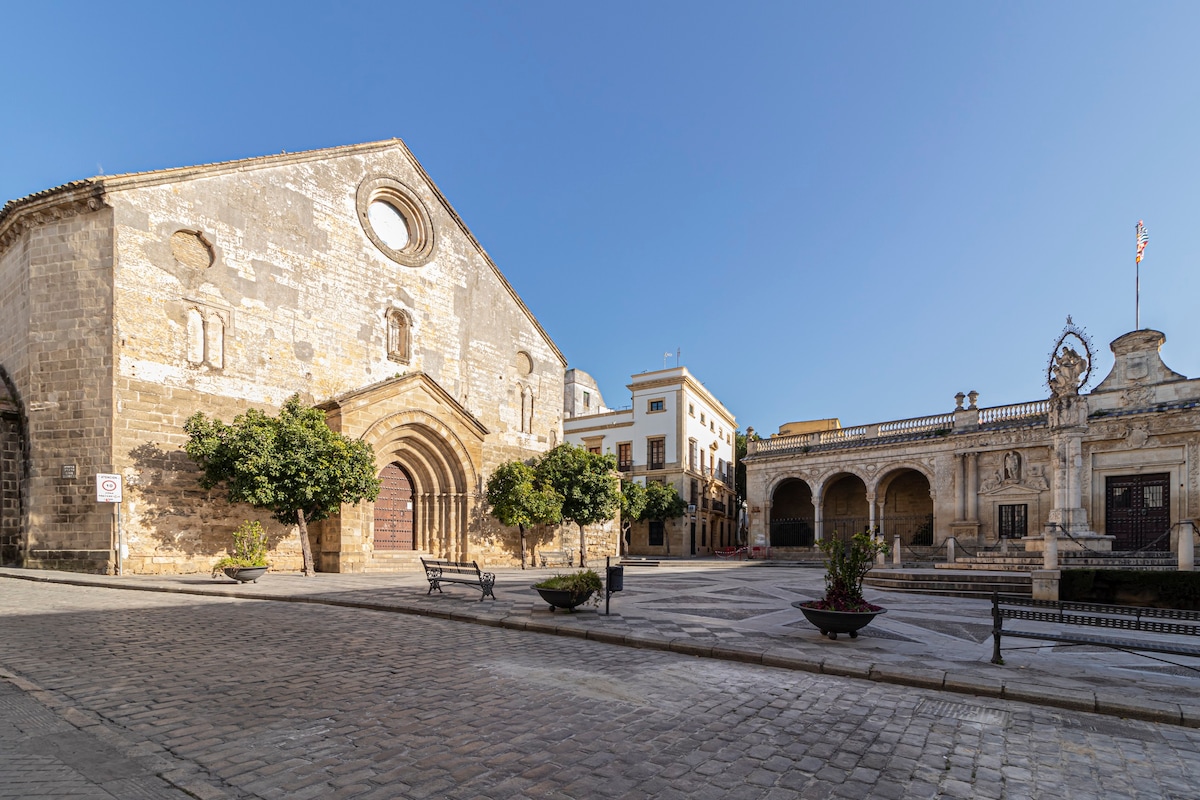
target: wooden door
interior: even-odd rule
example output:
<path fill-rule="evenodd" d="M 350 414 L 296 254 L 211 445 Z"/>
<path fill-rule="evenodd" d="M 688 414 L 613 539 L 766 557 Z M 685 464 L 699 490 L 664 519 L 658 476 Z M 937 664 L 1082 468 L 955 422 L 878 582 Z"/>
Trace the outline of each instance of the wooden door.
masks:
<path fill-rule="evenodd" d="M 381 474 L 381 490 L 374 507 L 374 545 L 376 550 L 414 550 L 414 516 L 412 484 L 406 472 L 397 464 L 388 464 Z"/>
<path fill-rule="evenodd" d="M 1106 533 L 1115 536 L 1113 550 L 1126 551 L 1143 549 L 1158 550 L 1169 550 L 1170 506 L 1170 477 L 1167 472 L 1141 475 L 1115 476 L 1106 478 Z"/>

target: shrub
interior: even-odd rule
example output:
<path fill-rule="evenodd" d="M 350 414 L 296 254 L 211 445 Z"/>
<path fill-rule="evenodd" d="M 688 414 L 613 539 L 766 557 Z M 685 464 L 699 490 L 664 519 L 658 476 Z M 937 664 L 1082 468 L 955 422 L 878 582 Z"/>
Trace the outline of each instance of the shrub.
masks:
<path fill-rule="evenodd" d="M 229 556 L 223 557 L 214 564 L 212 570 L 212 577 L 218 577 L 227 568 L 267 567 L 267 535 L 260 522 L 254 521 L 244 521 L 232 535 L 233 542 Z"/>
<path fill-rule="evenodd" d="M 835 536 L 823 539 L 817 544 L 826 558 L 826 594 L 822 600 L 804 604 L 811 608 L 836 611 L 878 611 L 880 607 L 866 602 L 862 594 L 862 581 L 873 566 L 877 555 L 890 553 L 890 547 L 883 541 L 864 531 L 854 535 L 849 542 L 844 542 Z"/>

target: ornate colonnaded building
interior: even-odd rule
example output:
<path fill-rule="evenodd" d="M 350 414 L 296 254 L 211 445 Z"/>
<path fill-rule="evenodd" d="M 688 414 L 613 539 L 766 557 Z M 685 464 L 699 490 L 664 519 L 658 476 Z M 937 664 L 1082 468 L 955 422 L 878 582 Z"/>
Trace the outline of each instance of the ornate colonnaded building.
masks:
<path fill-rule="evenodd" d="M 252 405 L 272 412 L 293 392 L 321 405 L 334 429 L 373 444 L 384 487 L 378 502 L 351 507 L 312 529 L 318 568 L 327 571 L 382 569 L 417 552 L 496 563 L 516 563 L 510 535 L 486 517 L 481 488 L 495 464 L 539 455 L 561 439 L 565 359 L 402 141 L 391 141 L 73 182 L 10 202 L 0 210 L 0 562 L 105 573 L 114 569 L 115 520 L 112 507 L 96 504 L 95 474 L 123 475 L 124 569 L 146 573 L 203 571 L 226 546 L 230 530 L 254 511 L 198 489 L 195 470 L 182 452 L 184 420 L 196 410 L 228 420 Z M 296 531 L 262 517 L 272 535 L 272 563 L 286 569 L 300 563 Z"/>
<path fill-rule="evenodd" d="M 749 443 L 746 465 L 752 543 L 770 545 L 777 556 L 805 552 L 816 539 L 878 527 L 889 543 L 898 535 L 905 547 L 938 546 L 950 538 L 969 546 L 994 546 L 1010 539 L 1016 548 L 1040 551 L 1048 528 L 1061 550 L 1149 551 L 1174 549 L 1181 521 L 1200 518 L 1200 382 L 1169 370 L 1159 355 L 1166 336 L 1155 330 L 1140 330 L 1125 334 L 1110 344 L 1116 360 L 1110 373 L 1087 395 L 1078 391 L 1089 382 L 1092 359 L 1087 335 L 1069 320 L 1046 373 L 1050 399 L 990 408 L 977 407 L 977 392 L 956 395 L 957 407 L 946 414 L 843 428 L 835 424 L 814 426 L 826 429 L 782 434 Z"/>

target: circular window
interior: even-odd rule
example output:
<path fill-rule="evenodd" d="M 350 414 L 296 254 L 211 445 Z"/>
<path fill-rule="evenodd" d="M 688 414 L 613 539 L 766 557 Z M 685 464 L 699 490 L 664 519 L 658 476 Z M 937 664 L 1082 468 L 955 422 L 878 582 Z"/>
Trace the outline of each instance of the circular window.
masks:
<path fill-rule="evenodd" d="M 356 202 L 360 222 L 366 235 L 379 250 L 392 260 L 406 266 L 419 267 L 429 262 L 433 255 L 435 244 L 430 217 L 424 205 L 408 187 L 390 178 L 367 179 L 359 186 Z"/>
<path fill-rule="evenodd" d="M 409 242 L 409 235 L 408 224 L 402 213 L 391 204 L 383 200 L 376 200 L 371 202 L 368 208 L 368 218 L 370 225 L 385 245 L 396 250 L 402 250 Z"/>

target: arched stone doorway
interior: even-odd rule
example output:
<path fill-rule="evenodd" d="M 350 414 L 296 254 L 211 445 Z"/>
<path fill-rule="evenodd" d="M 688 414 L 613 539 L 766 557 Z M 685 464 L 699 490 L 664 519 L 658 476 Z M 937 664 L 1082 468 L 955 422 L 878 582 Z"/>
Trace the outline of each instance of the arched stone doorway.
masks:
<path fill-rule="evenodd" d="M 934 542 L 933 528 L 934 522 L 934 507 L 929 480 L 925 475 L 914 469 L 901 469 L 888 476 L 883 483 L 882 502 L 880 509 L 880 528 L 885 540 L 890 543 L 898 535 L 905 546 L 932 546 Z"/>
<path fill-rule="evenodd" d="M 438 557 L 460 560 L 468 554 L 468 537 L 475 482 L 474 470 L 469 457 L 456 436 L 445 424 L 421 412 L 408 412 L 379 421 L 372 432 L 378 432 L 378 437 L 368 436 L 382 465 L 381 476 L 393 466 L 406 477 L 412 505 L 411 549 L 432 554 Z M 376 532 L 373 537 L 377 547 L 381 536 Z"/>
<path fill-rule="evenodd" d="M 384 467 L 380 475 L 381 486 L 380 493 L 374 504 L 373 546 L 376 551 L 409 551 L 414 549 L 415 514 L 412 481 L 407 472 L 398 464 L 393 462 Z"/>
<path fill-rule="evenodd" d="M 782 481 L 775 489 L 771 497 L 769 543 L 771 547 L 785 547 L 812 546 L 814 542 L 815 520 L 815 509 L 812 502 L 812 491 L 806 482 L 799 479 L 792 478 Z"/>
<path fill-rule="evenodd" d="M 870 524 L 870 514 L 864 481 L 856 475 L 846 474 L 837 478 L 827 486 L 823 494 L 822 511 L 822 537 L 847 540 L 856 533 L 866 530 Z"/>

